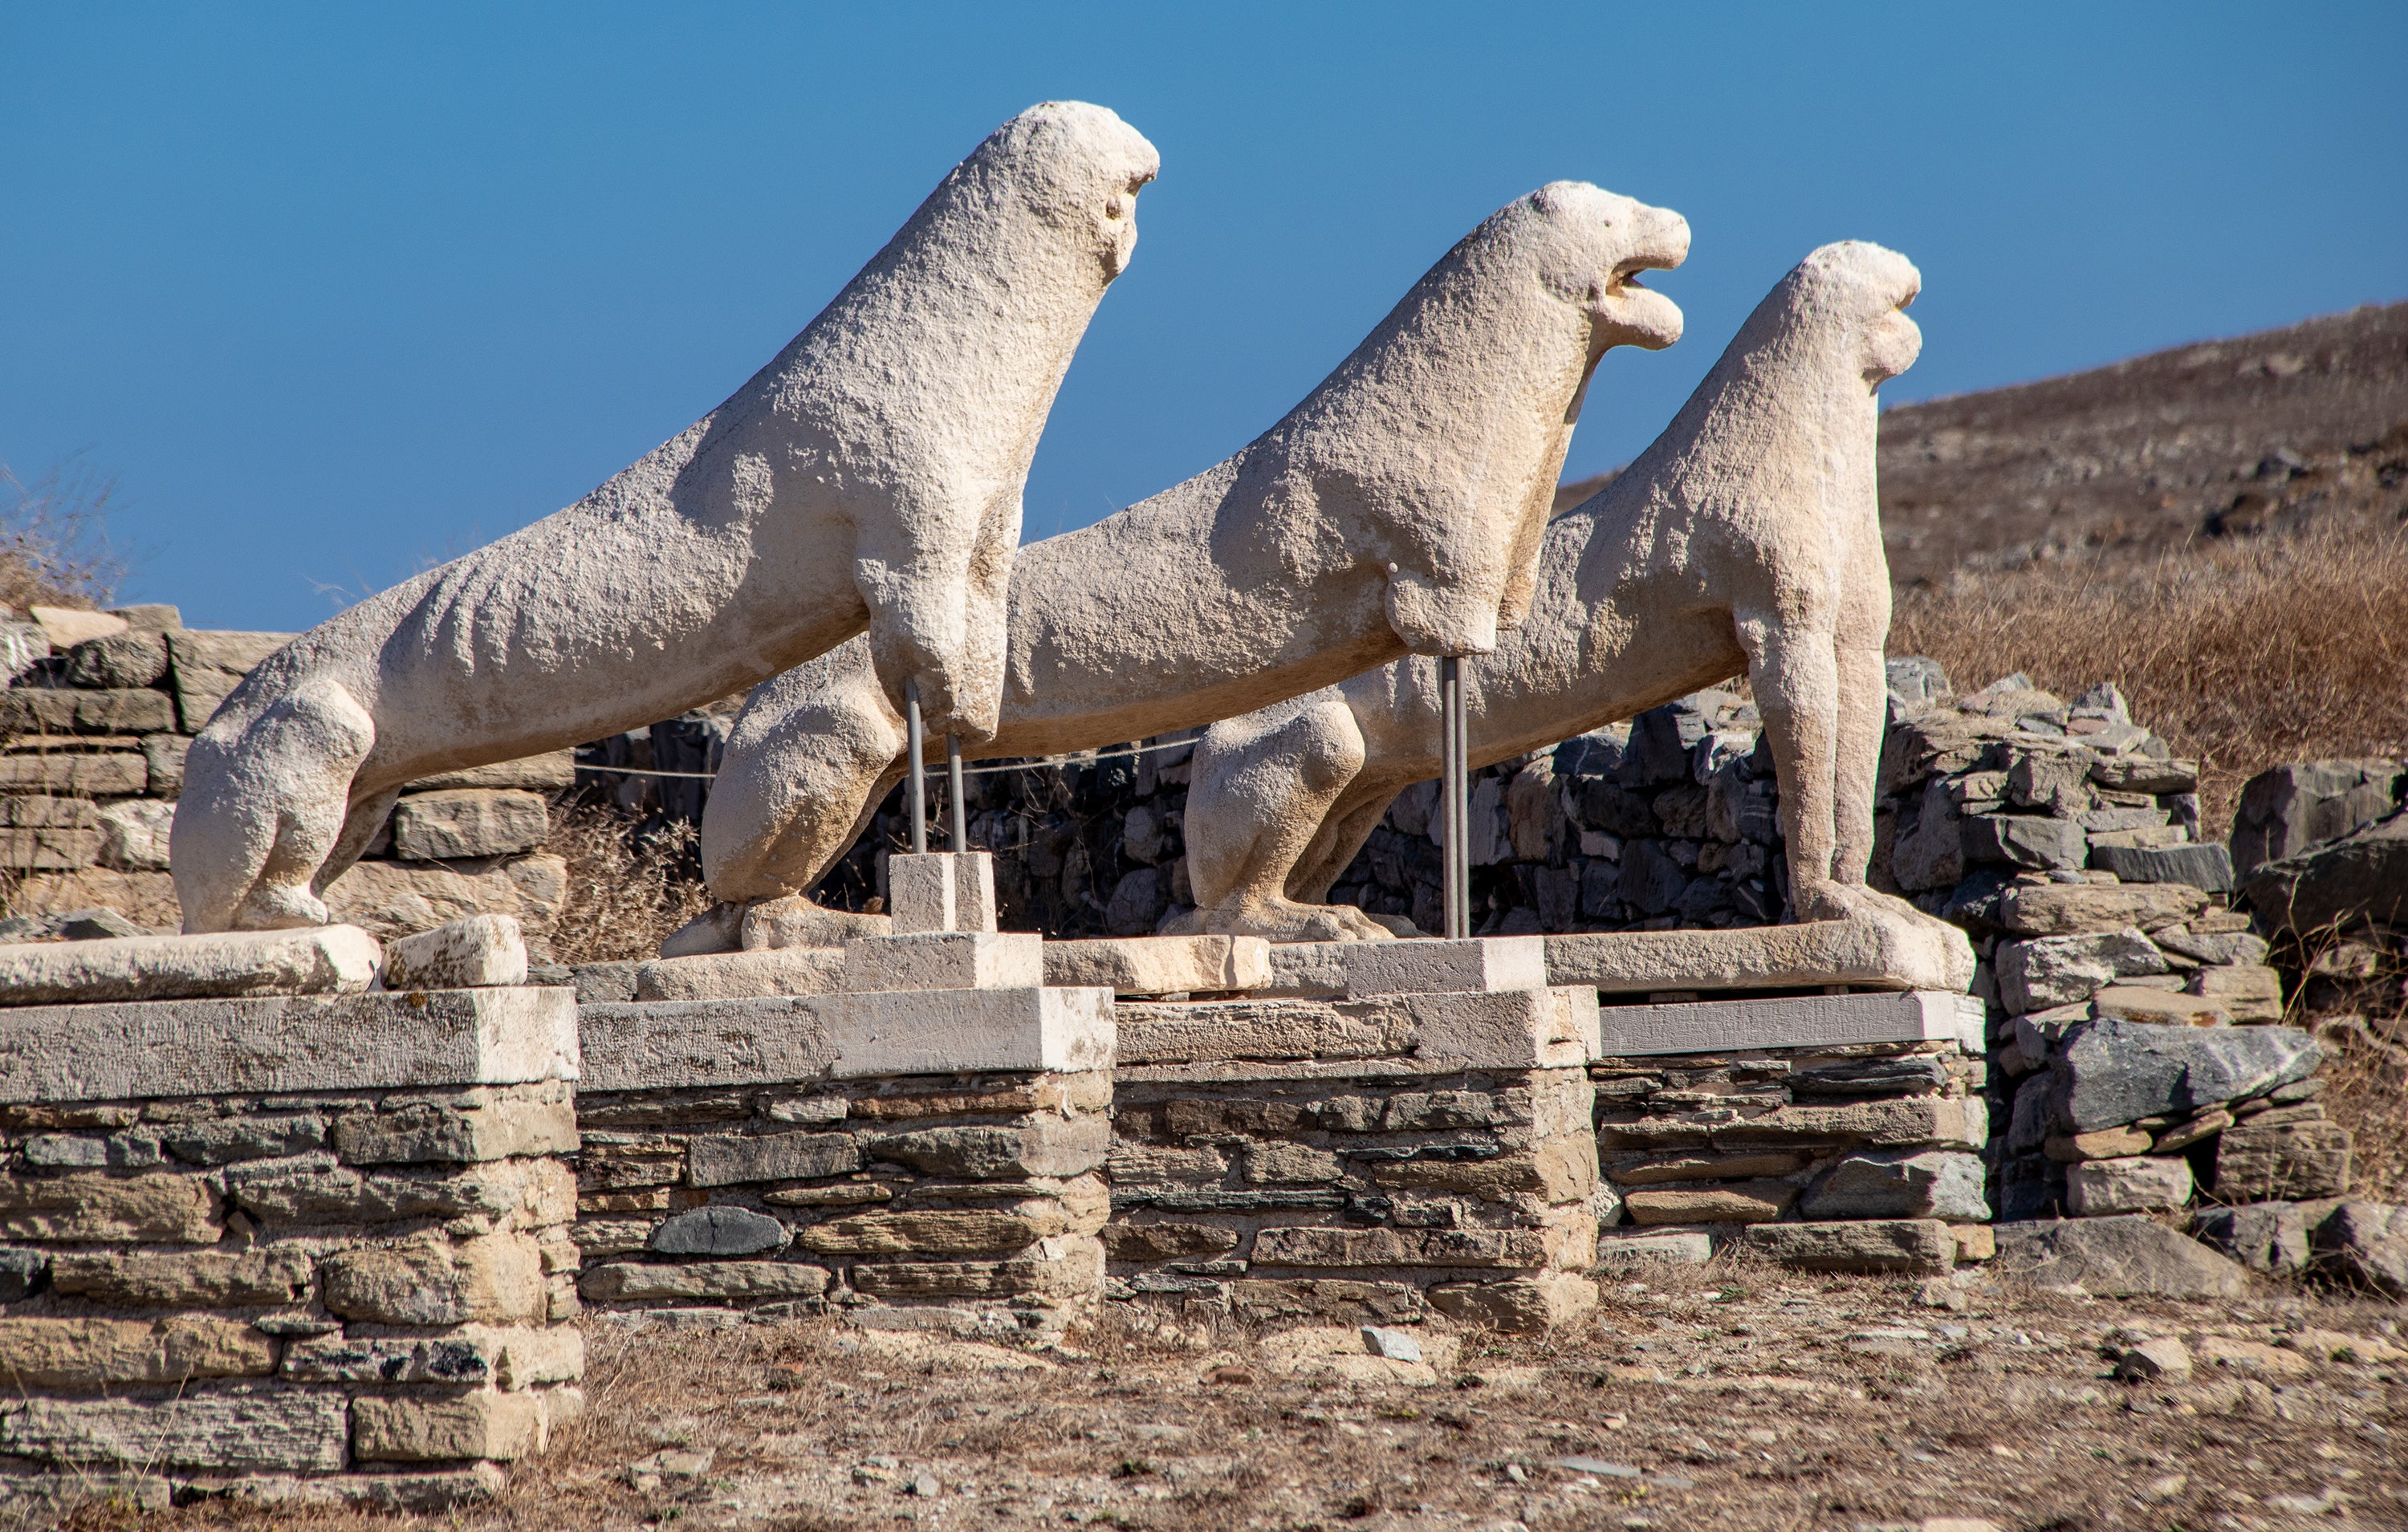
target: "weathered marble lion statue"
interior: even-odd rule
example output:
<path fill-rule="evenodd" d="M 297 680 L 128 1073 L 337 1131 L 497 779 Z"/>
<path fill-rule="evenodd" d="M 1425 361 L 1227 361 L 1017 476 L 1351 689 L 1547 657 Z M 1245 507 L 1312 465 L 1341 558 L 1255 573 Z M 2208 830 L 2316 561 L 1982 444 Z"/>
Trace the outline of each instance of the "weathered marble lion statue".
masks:
<path fill-rule="evenodd" d="M 1343 364 L 1279 422 L 1227 461 L 1093 526 L 1024 548 L 1010 585 L 1001 724 L 975 755 L 1034 755 L 1096 747 L 1240 713 L 1406 653 L 1484 653 L 1529 606 L 1531 569 L 1552 494 L 1594 365 L 1613 345 L 1665 348 L 1680 336 L 1680 309 L 1638 282 L 1641 270 L 1675 266 L 1686 254 L 1689 232 L 1680 216 L 1578 182 L 1554 182 L 1490 216 L 1435 265 Z M 883 792 L 905 771 L 903 723 L 856 645 L 758 687 L 734 728 L 701 827 L 705 873 L 721 906 L 664 945 L 673 954 L 726 946 L 824 945 L 854 924 L 794 896 L 770 919 L 743 919 L 743 907 L 809 888 L 857 836 Z"/>
<path fill-rule="evenodd" d="M 1001 680 L 995 645 L 1029 464 L 1055 394 L 1095 308 L 1135 248 L 1134 197 L 1159 169 L 1154 146 L 1108 109 L 1051 102 L 1021 113 L 981 143 L 809 327 L 724 404 L 568 508 L 356 606 L 270 655 L 230 695 L 193 743 L 172 836 L 171 863 L 188 932 L 294 926 L 326 920 L 318 892 L 353 862 L 384 821 L 402 784 L 431 773 L 525 756 L 667 717 L 778 673 L 865 632 L 873 687 L 896 699 L 913 682 L 934 732 L 993 733 Z"/>
<path fill-rule="evenodd" d="M 1773 751 L 1794 908 L 1799 921 L 1834 919 L 1871 907 L 1924 923 L 1913 907 L 1866 887 L 1885 690 L 1884 654 L 1891 590 L 1879 526 L 1875 460 L 1878 387 L 1917 359 L 1921 333 L 1905 313 L 1921 279 L 1906 258 L 1873 244 L 1845 241 L 1814 251 L 1764 299 L 1669 428 L 1602 491 L 1546 527 L 1531 613 L 1492 653 L 1464 666 L 1469 764 L 1486 765 L 1598 727 L 1744 672 L 1750 679 Z M 1180 932 L 1260 935 L 1277 940 L 1388 938 L 1392 933 L 1354 908 L 1319 903 L 1404 786 L 1440 775 L 1437 666 L 1403 661 L 1209 729 L 1195 756 L 1183 825 L 1197 909 L 1175 923 Z"/>

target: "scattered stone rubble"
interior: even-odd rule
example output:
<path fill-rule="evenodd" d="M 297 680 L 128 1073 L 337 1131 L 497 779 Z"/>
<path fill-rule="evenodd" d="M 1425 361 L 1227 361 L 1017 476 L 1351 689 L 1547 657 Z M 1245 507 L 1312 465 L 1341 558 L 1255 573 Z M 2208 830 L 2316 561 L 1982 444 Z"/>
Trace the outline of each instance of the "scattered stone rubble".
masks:
<path fill-rule="evenodd" d="M 167 861 L 169 833 L 188 741 L 247 671 L 293 635 L 185 629 L 174 606 L 137 606 L 107 612 L 41 609 L 41 621 L 0 623 L 0 650 L 10 668 L 0 712 L 0 869 L 15 881 L 12 907 L 20 912 L 108 908 L 144 928 L 172 931 L 181 923 Z M 514 916 L 538 948 L 566 891 L 566 863 L 540 849 L 550 828 L 547 796 L 573 784 L 568 752 L 423 780 L 405 792 L 383 836 L 324 894 L 336 917 L 383 938 L 402 937 L 479 912 Z"/>

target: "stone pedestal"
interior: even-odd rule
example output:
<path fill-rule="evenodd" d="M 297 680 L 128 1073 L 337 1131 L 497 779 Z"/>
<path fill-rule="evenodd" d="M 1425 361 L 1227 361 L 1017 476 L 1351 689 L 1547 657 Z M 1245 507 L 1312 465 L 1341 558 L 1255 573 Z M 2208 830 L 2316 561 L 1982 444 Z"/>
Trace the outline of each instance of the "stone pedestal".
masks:
<path fill-rule="evenodd" d="M 18 1497 L 119 1494 L 146 1504 L 190 1492 L 426 1511 L 494 1495 L 508 1463 L 542 1451 L 552 1431 L 581 1410 L 582 1339 L 574 1327 L 575 1001 L 569 989 L 486 989 L 51 1006 L 0 1010 L 0 1236 L 11 1248 L 0 1264 L 0 1356 L 17 1393 L 0 1417 L 0 1453 L 49 1471 L 10 1481 Z"/>
<path fill-rule="evenodd" d="M 580 1021 L 590 1060 L 577 1108 L 583 1133 L 577 1232 L 585 1299 L 607 1308 L 717 1312 L 781 1306 L 794 1312 L 848 1311 L 864 1324 L 1049 1333 L 1100 1292 L 1113 1062 L 1112 1004 L 1110 990 L 1014 986 L 681 1003 L 586 1006 Z M 889 955 L 928 937 L 866 942 Z"/>
<path fill-rule="evenodd" d="M 990 852 L 896 853 L 887 859 L 888 904 L 895 936 L 936 932 L 995 932 L 996 924 L 993 860 Z"/>

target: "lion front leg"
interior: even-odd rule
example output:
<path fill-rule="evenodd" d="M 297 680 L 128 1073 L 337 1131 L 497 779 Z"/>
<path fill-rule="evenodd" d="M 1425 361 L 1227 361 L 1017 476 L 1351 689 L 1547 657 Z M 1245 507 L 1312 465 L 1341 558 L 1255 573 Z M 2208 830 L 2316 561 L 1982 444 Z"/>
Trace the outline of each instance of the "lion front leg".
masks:
<path fill-rule="evenodd" d="M 212 725 L 194 740 L 171 834 L 170 862 L 187 932 L 290 928 L 327 923 L 328 912 L 312 886 L 340 839 L 347 820 L 351 779 L 376 741 L 375 720 L 340 683 L 308 682 L 273 701 L 243 727 Z"/>
<path fill-rule="evenodd" d="M 1834 878 L 1841 691 L 1837 656 L 1828 632 L 1777 627 L 1777 619 L 1743 620 L 1739 623 L 1742 645 L 1748 653 L 1750 679 L 1773 753 L 1794 912 L 1799 921 L 1844 918 L 1849 905 Z"/>

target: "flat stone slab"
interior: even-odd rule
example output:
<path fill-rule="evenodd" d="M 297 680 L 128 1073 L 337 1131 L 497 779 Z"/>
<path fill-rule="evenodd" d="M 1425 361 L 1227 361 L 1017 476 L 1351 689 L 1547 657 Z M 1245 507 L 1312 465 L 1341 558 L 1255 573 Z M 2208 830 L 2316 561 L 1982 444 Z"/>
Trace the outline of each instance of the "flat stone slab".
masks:
<path fill-rule="evenodd" d="M 1441 993 L 1494 994 L 1541 989 L 1550 984 L 1543 938 L 1533 937 L 1499 937 L 1459 939 L 1412 938 L 1344 944 L 1346 991 L 1350 998 L 1403 994 Z"/>
<path fill-rule="evenodd" d="M 354 925 L 332 925 L 296 930 L 178 936 L 137 936 L 79 941 L 0 944 L 0 1007 L 281 995 L 343 994 L 366 991 L 377 976 L 382 954 L 375 938 Z"/>
<path fill-rule="evenodd" d="M 1594 992 L 1579 985 L 1490 994 L 1406 994 L 1346 1000 L 1287 997 L 1119 1006 L 1120 1059 L 1126 1065 L 1298 1064 L 1353 1060 L 1412 1060 L 1424 1068 L 1526 1068 L 1582 1067 L 1597 1054 L 1598 1015 Z"/>
<path fill-rule="evenodd" d="M 1009 989 L 920 991 L 587 1005 L 577 1015 L 584 1052 L 579 1087 L 584 1092 L 672 1089 L 884 1076 L 995 1071 L 1077 1072 L 1111 1067 L 1116 1054 L 1112 995 L 1103 988 L 1049 986 Z"/>
<path fill-rule="evenodd" d="M 2147 1294 L 2173 1297 L 2233 1297 L 2248 1291 L 2248 1270 L 2204 1245 L 2147 1217 L 2132 1215 L 2007 1223 L 1994 1226 L 2000 1270 L 2036 1287 L 2077 1291 L 2101 1296 Z"/>
<path fill-rule="evenodd" d="M 1043 947 L 1044 974 L 1047 984 L 1110 987 L 1122 995 L 1243 992 L 1263 989 L 1271 982 L 1270 943 L 1257 937 L 1190 936 L 1101 938 L 1049 941 Z"/>
<path fill-rule="evenodd" d="M 1964 933 L 1942 923 L 1866 916 L 1856 919 L 1759 927 L 1549 936 L 1543 938 L 1548 983 L 1589 983 L 1607 994 L 1812 987 L 1839 984 L 1889 990 L 1965 993 L 1973 978 L 1974 953 Z"/>
<path fill-rule="evenodd" d="M 832 993 L 844 986 L 845 954 L 841 948 L 785 948 L 655 959 L 636 966 L 635 993 L 638 1001 L 712 1001 Z"/>
<path fill-rule="evenodd" d="M 1982 1002 L 1965 995 L 1917 991 L 1908 993 L 1770 997 L 1601 1008 L 1599 1056 L 1615 1058 L 1868 1043 L 1955 1040 L 1969 1052 L 1979 1053 L 1984 1046 L 1985 1011 Z"/>
<path fill-rule="evenodd" d="M 520 1083 L 579 1078 L 577 1015 L 573 989 L 521 987 L 311 996 L 191 999 L 29 1007 L 0 1010 L 0 1102 L 144 1099 L 211 1093 L 279 1093 Z"/>
<path fill-rule="evenodd" d="M 935 931 L 854 938 L 846 942 L 843 989 L 861 992 L 1036 988 L 1048 982 L 1041 952 L 1043 939 L 1036 934 L 986 931 Z"/>

